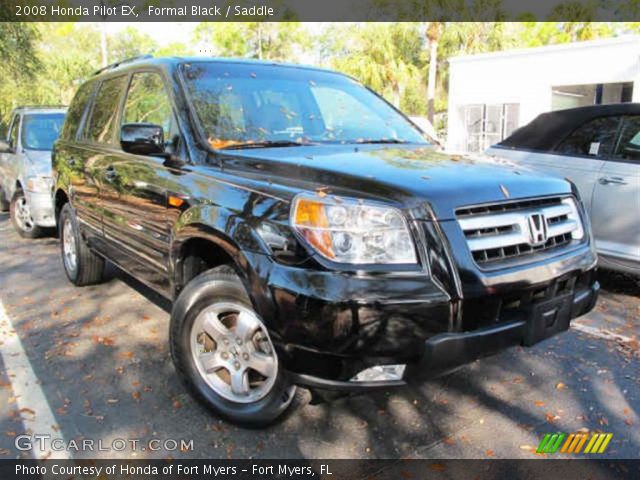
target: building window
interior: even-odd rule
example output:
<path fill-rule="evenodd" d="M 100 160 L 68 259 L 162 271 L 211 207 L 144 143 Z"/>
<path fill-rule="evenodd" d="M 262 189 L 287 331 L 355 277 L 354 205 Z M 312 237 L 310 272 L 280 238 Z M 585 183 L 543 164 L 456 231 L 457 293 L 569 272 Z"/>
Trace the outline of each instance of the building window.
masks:
<path fill-rule="evenodd" d="M 552 110 L 558 110 L 592 105 L 597 104 L 607 104 L 631 102 L 633 94 L 633 83 L 629 82 L 622 83 L 614 83 L 559 86 L 552 87 Z"/>
<path fill-rule="evenodd" d="M 480 152 L 508 137 L 518 126 L 519 118 L 519 104 L 511 103 L 506 104 L 486 104 L 468 105 L 461 107 L 465 126 L 466 140 L 466 150 L 470 152 Z"/>

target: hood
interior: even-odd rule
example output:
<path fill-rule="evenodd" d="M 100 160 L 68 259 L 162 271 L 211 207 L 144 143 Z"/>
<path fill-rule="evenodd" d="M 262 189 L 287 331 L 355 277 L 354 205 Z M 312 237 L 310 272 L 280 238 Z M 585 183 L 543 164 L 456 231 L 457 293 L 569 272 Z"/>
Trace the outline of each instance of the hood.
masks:
<path fill-rule="evenodd" d="M 455 219 L 455 209 L 464 206 L 541 196 L 571 193 L 571 184 L 567 181 L 532 171 L 503 159 L 496 159 L 485 155 L 467 156 L 446 154 L 421 145 L 324 145 L 298 147 L 253 149 L 229 152 L 232 156 L 224 159 L 225 171 L 233 170 L 234 174 L 245 175 L 306 190 L 328 187 L 328 193 L 386 201 L 419 212 L 426 212 L 422 207 L 427 201 L 438 219 Z"/>
<path fill-rule="evenodd" d="M 31 150 L 25 150 L 25 154 L 30 164 L 26 166 L 27 176 L 42 176 L 51 177 L 52 173 L 51 155 L 51 151 Z"/>

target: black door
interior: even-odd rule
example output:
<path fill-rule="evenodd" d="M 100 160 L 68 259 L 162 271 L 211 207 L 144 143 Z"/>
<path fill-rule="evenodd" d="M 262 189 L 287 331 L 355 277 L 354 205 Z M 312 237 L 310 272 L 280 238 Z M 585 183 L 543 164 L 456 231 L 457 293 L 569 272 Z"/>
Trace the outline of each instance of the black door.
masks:
<path fill-rule="evenodd" d="M 183 172 L 166 166 L 165 158 L 161 156 L 146 156 L 130 154 L 120 150 L 118 157 L 108 164 L 102 175 L 101 201 L 103 206 L 103 223 L 106 243 L 110 249 L 109 255 L 124 269 L 142 281 L 165 293 L 169 293 L 168 270 L 171 224 L 167 207 L 168 193 L 181 189 L 178 181 Z M 180 154 L 181 137 L 161 75 L 154 71 L 143 71 L 132 74 L 123 109 L 120 124 L 150 123 L 163 127 L 166 153 Z"/>

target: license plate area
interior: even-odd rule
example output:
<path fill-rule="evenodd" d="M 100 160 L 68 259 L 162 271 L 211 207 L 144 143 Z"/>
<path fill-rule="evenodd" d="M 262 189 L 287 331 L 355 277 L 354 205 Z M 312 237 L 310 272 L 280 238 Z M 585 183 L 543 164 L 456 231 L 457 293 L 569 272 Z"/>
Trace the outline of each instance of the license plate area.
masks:
<path fill-rule="evenodd" d="M 527 321 L 523 342 L 525 346 L 530 346 L 552 336 L 569 328 L 571 317 L 572 294 L 567 294 L 534 304 L 529 307 L 529 317 Z"/>

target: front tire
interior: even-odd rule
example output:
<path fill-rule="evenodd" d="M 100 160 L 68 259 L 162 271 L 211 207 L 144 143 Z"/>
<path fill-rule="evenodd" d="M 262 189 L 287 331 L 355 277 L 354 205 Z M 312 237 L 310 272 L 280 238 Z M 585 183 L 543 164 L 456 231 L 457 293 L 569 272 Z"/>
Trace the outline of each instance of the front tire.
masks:
<path fill-rule="evenodd" d="M 92 252 L 87 245 L 80 234 L 74 210 L 68 202 L 64 206 L 60 214 L 59 220 L 60 230 L 60 242 L 62 261 L 66 275 L 71 282 L 77 286 L 83 286 L 100 283 L 103 278 L 104 267 L 105 263 L 103 258 Z"/>
<path fill-rule="evenodd" d="M 21 237 L 31 239 L 40 237 L 43 233 L 43 229 L 35 224 L 31 213 L 29 204 L 23 190 L 17 190 L 14 195 L 10 203 L 10 215 L 11 221 L 15 229 Z"/>
<path fill-rule="evenodd" d="M 172 310 L 170 336 L 172 358 L 179 375 L 195 398 L 231 422 L 250 427 L 263 427 L 272 423 L 286 411 L 294 397 L 295 387 L 290 384 L 278 362 L 278 357 L 265 326 L 253 308 L 241 280 L 232 268 L 225 265 L 203 273 L 191 281 L 178 297 Z"/>
<path fill-rule="evenodd" d="M 6 195 L 2 187 L 0 185 L 0 212 L 5 212 L 9 210 L 10 208 L 10 202 L 6 200 Z"/>

